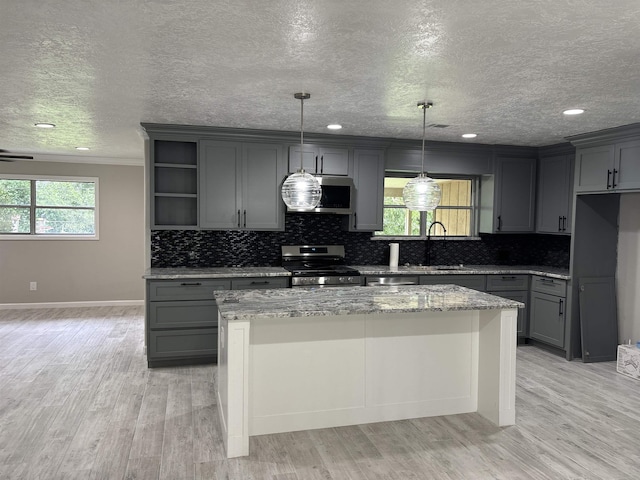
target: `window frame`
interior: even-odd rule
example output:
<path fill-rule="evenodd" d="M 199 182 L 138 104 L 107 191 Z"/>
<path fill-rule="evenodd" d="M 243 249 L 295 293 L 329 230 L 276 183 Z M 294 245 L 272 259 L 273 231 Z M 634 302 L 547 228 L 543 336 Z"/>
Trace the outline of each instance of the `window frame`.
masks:
<path fill-rule="evenodd" d="M 432 179 L 453 180 L 471 180 L 471 207 L 443 206 L 438 206 L 435 210 L 458 209 L 470 210 L 470 234 L 464 236 L 460 235 L 452 236 L 447 235 L 447 239 L 466 240 L 475 240 L 479 239 L 479 193 L 480 187 L 480 177 L 475 175 L 437 174 L 428 174 Z M 378 240 L 418 240 L 423 241 L 427 239 L 427 216 L 429 212 L 418 212 L 420 215 L 420 235 L 384 235 L 376 232 L 371 238 Z M 385 171 L 385 180 L 387 177 L 400 178 L 406 178 L 411 179 L 418 175 L 418 172 L 413 172 Z M 407 208 L 399 205 L 385 205 L 383 199 L 383 211 L 387 208 Z M 437 238 L 443 235 L 432 235 L 432 238 Z"/>
<path fill-rule="evenodd" d="M 0 233 L 0 240 L 99 240 L 99 177 L 41 175 L 7 174 L 0 174 L 0 179 L 7 180 L 27 180 L 31 182 L 30 189 L 30 233 Z M 58 234 L 36 233 L 35 221 L 36 223 L 35 212 L 36 208 L 77 209 L 85 209 L 90 210 L 90 207 L 74 207 L 58 206 L 36 205 L 36 188 L 35 186 L 37 181 L 92 183 L 94 184 L 94 234 L 89 235 L 77 234 Z"/>

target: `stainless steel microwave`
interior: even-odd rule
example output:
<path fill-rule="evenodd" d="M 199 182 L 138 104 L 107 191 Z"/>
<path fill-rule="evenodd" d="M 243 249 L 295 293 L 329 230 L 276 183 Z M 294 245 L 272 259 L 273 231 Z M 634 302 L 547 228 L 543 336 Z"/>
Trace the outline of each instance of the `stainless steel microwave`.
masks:
<path fill-rule="evenodd" d="M 354 199 L 354 191 L 355 189 L 353 181 L 350 177 L 336 176 L 315 176 L 321 185 L 322 195 L 319 205 L 314 210 L 305 210 L 302 212 L 311 213 L 320 213 L 349 214 L 353 213 Z M 289 212 L 300 212 L 302 211 L 288 208 Z"/>

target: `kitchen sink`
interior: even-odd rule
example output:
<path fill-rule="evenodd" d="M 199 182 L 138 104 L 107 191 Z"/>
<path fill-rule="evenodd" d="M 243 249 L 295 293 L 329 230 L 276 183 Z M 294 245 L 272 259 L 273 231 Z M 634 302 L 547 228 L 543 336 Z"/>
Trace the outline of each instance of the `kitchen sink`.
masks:
<path fill-rule="evenodd" d="M 406 265 L 405 268 L 412 271 L 416 270 L 423 271 L 445 271 L 462 270 L 466 268 L 462 265 L 454 265 L 446 266 L 442 265 L 422 266 L 416 266 Z"/>

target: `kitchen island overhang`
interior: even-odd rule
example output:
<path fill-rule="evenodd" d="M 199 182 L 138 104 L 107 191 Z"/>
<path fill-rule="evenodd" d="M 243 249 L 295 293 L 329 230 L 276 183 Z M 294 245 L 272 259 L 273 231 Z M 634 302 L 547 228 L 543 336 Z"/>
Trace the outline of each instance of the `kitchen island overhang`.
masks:
<path fill-rule="evenodd" d="M 249 436 L 272 433 L 441 415 L 478 412 L 500 427 L 515 424 L 515 360 L 517 309 L 524 306 L 518 302 L 452 285 L 429 286 L 227 291 L 214 293 L 219 307 L 218 379 L 217 385 L 218 411 L 228 458 L 249 455 Z"/>

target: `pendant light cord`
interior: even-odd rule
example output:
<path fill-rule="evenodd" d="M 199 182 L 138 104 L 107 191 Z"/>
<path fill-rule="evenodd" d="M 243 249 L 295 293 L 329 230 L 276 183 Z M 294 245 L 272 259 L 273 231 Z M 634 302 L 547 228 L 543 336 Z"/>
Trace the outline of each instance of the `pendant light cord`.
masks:
<path fill-rule="evenodd" d="M 304 108 L 304 97 L 300 97 L 301 103 L 301 123 L 300 130 L 301 134 L 300 138 L 301 138 L 300 160 L 300 171 L 304 173 L 303 164 L 303 158 L 304 150 L 303 152 L 304 138 L 303 128 Z"/>
<path fill-rule="evenodd" d="M 424 167 L 425 146 L 426 124 L 426 114 L 427 104 L 423 102 L 422 106 L 423 112 L 423 122 L 422 143 L 421 166 L 421 175 L 425 176 Z"/>

